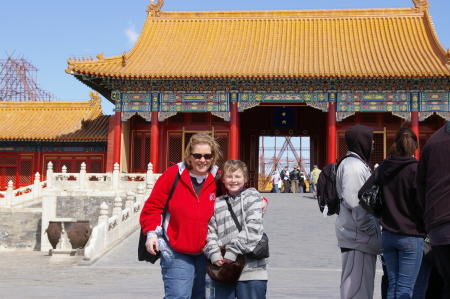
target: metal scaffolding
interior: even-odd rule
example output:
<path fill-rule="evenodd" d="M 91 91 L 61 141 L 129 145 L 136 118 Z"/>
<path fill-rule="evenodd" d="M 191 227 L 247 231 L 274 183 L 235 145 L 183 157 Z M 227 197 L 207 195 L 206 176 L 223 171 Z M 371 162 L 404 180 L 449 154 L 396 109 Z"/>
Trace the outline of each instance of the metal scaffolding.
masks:
<path fill-rule="evenodd" d="M 284 166 L 288 166 L 291 170 L 292 165 L 298 165 L 300 171 L 304 171 L 305 175 L 310 168 L 310 159 L 305 159 L 301 154 L 302 151 L 310 151 L 310 147 L 306 147 L 302 146 L 300 138 L 300 147 L 296 149 L 292 143 L 290 136 L 285 136 L 284 141 L 281 147 L 278 147 L 276 143 L 276 139 L 273 147 L 267 147 L 264 143 L 264 136 L 261 136 L 260 154 L 259 159 L 260 164 L 259 169 L 259 175 L 258 186 L 259 190 L 265 190 L 271 178 L 271 176 L 274 171 L 281 172 Z M 291 153 L 292 157 L 289 157 Z"/>
<path fill-rule="evenodd" d="M 9 55 L 7 59 L 0 59 L 0 101 L 57 101 L 58 99 L 53 95 L 39 88 L 36 82 L 38 69 L 25 59 L 23 58 L 14 58 Z"/>

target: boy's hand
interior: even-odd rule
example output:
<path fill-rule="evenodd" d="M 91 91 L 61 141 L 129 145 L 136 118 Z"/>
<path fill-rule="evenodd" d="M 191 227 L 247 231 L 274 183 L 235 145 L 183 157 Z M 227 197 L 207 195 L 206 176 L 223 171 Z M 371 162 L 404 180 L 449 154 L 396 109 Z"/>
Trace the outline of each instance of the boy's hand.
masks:
<path fill-rule="evenodd" d="M 226 263 L 230 264 L 234 262 L 235 261 L 230 260 L 226 258 L 225 259 L 224 257 L 223 262 Z"/>
<path fill-rule="evenodd" d="M 215 262 L 214 261 L 214 265 L 219 266 L 217 267 L 221 267 L 224 263 L 223 258 L 221 255 L 221 259 Z"/>

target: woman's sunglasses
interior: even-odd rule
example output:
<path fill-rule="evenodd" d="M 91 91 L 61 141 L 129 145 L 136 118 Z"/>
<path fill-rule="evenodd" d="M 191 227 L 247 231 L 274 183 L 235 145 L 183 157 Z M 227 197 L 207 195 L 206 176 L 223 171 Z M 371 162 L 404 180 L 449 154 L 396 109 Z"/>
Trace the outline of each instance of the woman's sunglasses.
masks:
<path fill-rule="evenodd" d="M 204 155 L 196 153 L 192 153 L 194 154 L 190 154 L 196 159 L 201 159 L 203 157 L 206 159 L 204 160 L 208 160 L 212 159 L 213 155 L 211 154 L 204 154 Z"/>

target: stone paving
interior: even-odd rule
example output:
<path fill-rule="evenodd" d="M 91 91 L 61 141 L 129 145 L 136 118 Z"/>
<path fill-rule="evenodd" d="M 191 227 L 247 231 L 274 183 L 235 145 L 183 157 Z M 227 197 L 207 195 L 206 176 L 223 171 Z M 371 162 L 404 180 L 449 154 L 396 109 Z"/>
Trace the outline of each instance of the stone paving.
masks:
<path fill-rule="evenodd" d="M 264 194 L 269 200 L 269 207 L 265 217 L 265 230 L 270 240 L 269 277 L 267 298 L 303 298 L 307 299 L 322 298 L 339 298 L 339 293 L 341 258 L 334 232 L 335 216 L 324 218 L 319 211 L 317 203 L 310 194 Z M 91 266 L 79 266 L 75 263 L 67 265 L 50 263 L 50 258 L 46 252 L 0 252 L 0 297 L 7 298 L 163 298 L 163 285 L 160 273 L 159 261 L 155 265 L 137 261 L 137 250 L 138 232 L 135 232 Z M 378 261 L 374 298 L 380 298 L 381 265 Z"/>

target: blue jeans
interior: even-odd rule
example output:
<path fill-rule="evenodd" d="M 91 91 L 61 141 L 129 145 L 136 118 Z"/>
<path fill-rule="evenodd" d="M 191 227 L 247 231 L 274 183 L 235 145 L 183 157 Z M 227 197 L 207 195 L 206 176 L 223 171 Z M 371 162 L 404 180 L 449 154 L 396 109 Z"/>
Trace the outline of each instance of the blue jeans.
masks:
<path fill-rule="evenodd" d="M 412 297 L 414 287 L 422 261 L 423 251 L 423 238 L 421 237 L 409 236 L 393 233 L 383 230 L 381 239 L 383 255 L 385 261 L 389 282 L 387 297 L 395 299 L 408 298 Z"/>
<path fill-rule="evenodd" d="M 414 287 L 412 299 L 425 299 L 428 287 L 428 284 L 431 273 L 432 267 L 432 265 L 428 263 L 425 259 L 422 259 L 422 261 L 420 269 Z"/>
<path fill-rule="evenodd" d="M 279 184 L 274 183 L 273 186 L 273 193 L 280 193 L 280 191 L 278 185 Z"/>
<path fill-rule="evenodd" d="M 203 253 L 193 255 L 181 253 L 172 250 L 174 257 L 172 262 L 167 261 L 161 254 L 161 262 L 160 262 L 164 285 L 165 297 L 166 299 L 173 298 L 180 298 L 205 299 L 205 282 L 207 259 Z"/>
<path fill-rule="evenodd" d="M 234 298 L 243 299 L 262 299 L 266 298 L 267 285 L 267 281 L 263 280 L 252 280 L 248 281 L 239 281 L 232 286 L 220 286 L 214 283 L 213 283 L 215 290 L 215 299 L 236 299 Z"/>

